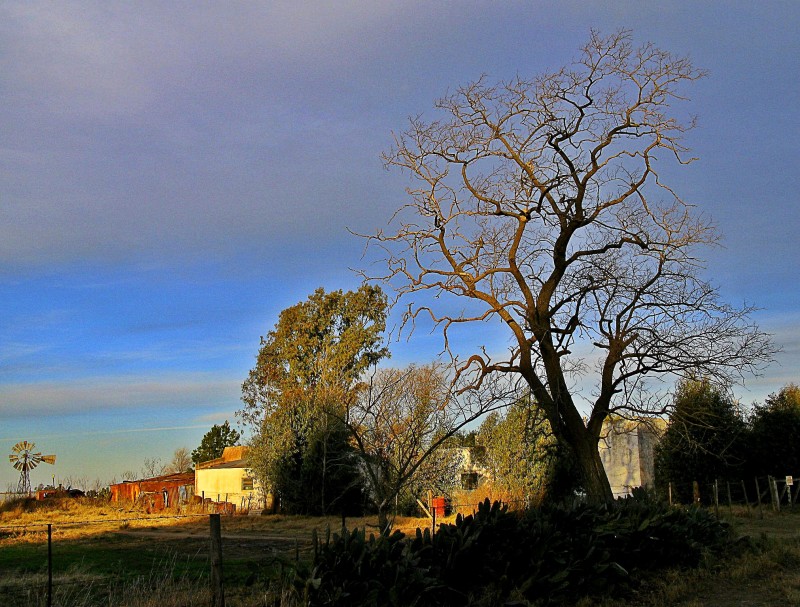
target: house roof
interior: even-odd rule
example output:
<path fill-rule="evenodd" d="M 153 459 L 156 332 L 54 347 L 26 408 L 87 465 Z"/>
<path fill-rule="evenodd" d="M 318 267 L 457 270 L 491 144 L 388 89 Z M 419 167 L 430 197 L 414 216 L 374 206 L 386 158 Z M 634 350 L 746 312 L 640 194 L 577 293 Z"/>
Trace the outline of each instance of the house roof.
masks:
<path fill-rule="evenodd" d="M 212 460 L 208 462 L 205 462 L 197 468 L 203 470 L 208 469 L 236 469 L 249 468 L 251 464 L 246 460 L 242 459 L 231 461 L 222 461 L 220 457 L 218 460 Z"/>
<path fill-rule="evenodd" d="M 148 482 L 178 483 L 185 484 L 194 484 L 194 472 L 187 472 L 185 473 L 177 473 L 136 480 L 127 480 L 115 484 L 119 485 Z"/>
<path fill-rule="evenodd" d="M 248 450 L 247 446 L 235 446 L 233 447 L 225 447 L 222 456 L 219 458 L 200 463 L 195 467 L 199 470 L 206 469 L 239 468 L 248 468 L 249 464 L 246 458 Z"/>

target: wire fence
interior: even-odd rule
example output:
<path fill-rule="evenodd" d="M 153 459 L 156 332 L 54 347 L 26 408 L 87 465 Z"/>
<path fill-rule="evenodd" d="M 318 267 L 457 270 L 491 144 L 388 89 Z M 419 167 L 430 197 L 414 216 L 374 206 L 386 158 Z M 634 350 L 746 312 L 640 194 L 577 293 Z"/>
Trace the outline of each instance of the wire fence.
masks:
<path fill-rule="evenodd" d="M 19 566 L 14 570 L 10 559 L 0 559 L 0 599 L 9 599 L 9 604 L 49 607 L 115 604 L 144 589 L 146 593 L 170 593 L 183 597 L 178 604 L 195 604 L 191 596 L 199 596 L 201 604 L 208 604 L 208 597 L 222 593 L 222 547 L 225 540 L 233 554 L 251 554 L 252 558 L 298 553 L 300 544 L 310 544 L 310 534 L 299 530 L 282 536 L 238 529 L 235 525 L 222 537 L 219 512 L 194 514 L 172 514 L 88 520 L 68 520 L 48 523 L 39 521 L 0 525 L 0 539 L 19 540 L 11 544 Z M 177 531 L 168 521 L 191 522 L 207 518 L 211 523 L 206 533 L 191 525 L 184 534 Z M 90 536 L 93 527 L 103 534 L 101 539 L 92 542 L 83 535 L 63 534 L 73 528 L 87 528 Z M 123 536 L 130 538 L 130 543 L 119 540 Z M 103 559 L 114 560 L 102 564 Z"/>
<path fill-rule="evenodd" d="M 298 557 L 301 546 L 310 548 L 312 534 L 308 529 L 298 528 L 281 535 L 261 529 L 243 530 L 234 525 L 219 534 L 216 543 L 212 540 L 213 527 L 207 532 L 198 532 L 196 526 L 190 526 L 192 533 L 179 534 L 168 524 L 220 518 L 220 513 L 186 513 L 139 516 L 127 516 L 78 520 L 36 521 L 0 525 L 0 539 L 16 541 L 14 551 L 21 555 L 21 569 L 0 572 L 0 597 L 11 599 L 11 604 L 43 607 L 98 604 L 97 597 L 123 596 L 130 593 L 131 583 L 151 589 L 175 587 L 176 581 L 184 587 L 181 592 L 196 592 L 199 586 L 205 593 L 222 592 L 221 553 L 224 541 L 226 551 L 241 556 L 248 552 L 251 558 L 274 557 L 281 553 L 287 558 Z M 146 551 L 151 561 L 150 570 L 141 570 L 142 564 L 132 565 L 132 561 L 141 560 L 141 555 L 121 558 L 117 569 L 110 573 L 113 564 L 108 563 L 96 570 L 97 561 L 106 549 L 102 546 L 116 546 L 118 550 Z M 105 534 L 100 544 L 86 541 L 86 534 L 74 534 L 71 530 L 86 529 L 89 535 Z M 462 509 L 477 510 L 480 500 L 449 504 Z M 510 507 L 522 508 L 528 505 L 528 499 L 503 501 Z M 429 504 L 434 532 L 437 525 L 437 508 Z M 126 546 L 114 537 L 132 536 L 132 543 Z M 148 539 L 160 545 L 162 550 L 142 546 Z M 180 554 L 174 541 L 187 540 Z M 193 579 L 177 574 L 181 571 L 192 571 Z M 364 524 L 363 517 L 355 517 L 359 524 Z M 346 526 L 348 521 L 343 516 L 341 525 Z M 234 520 L 225 514 L 222 520 Z M 135 574 L 144 580 L 131 579 Z M 214 558 L 215 550 L 219 551 L 218 559 Z"/>
<path fill-rule="evenodd" d="M 782 508 L 795 508 L 800 497 L 800 482 L 794 481 L 797 477 L 793 475 L 787 475 L 782 477 L 758 476 L 748 480 L 742 479 L 715 479 L 711 482 L 685 481 L 668 483 L 664 498 L 671 504 L 699 504 L 715 508 L 718 513 L 720 506 L 732 509 L 734 505 L 743 506 L 750 510 L 755 509 L 761 512 L 768 508 L 775 512 L 780 512 Z"/>
<path fill-rule="evenodd" d="M 116 524 L 121 524 L 142 521 L 149 522 L 166 519 L 193 519 L 210 516 L 206 513 L 201 514 L 187 514 L 124 518 L 71 521 L 61 521 L 57 523 L 26 523 L 18 525 L 8 525 L 0 526 L 0 530 L 36 528 L 47 528 L 51 526 L 64 527 L 76 527 L 102 524 L 107 525 L 111 523 Z"/>

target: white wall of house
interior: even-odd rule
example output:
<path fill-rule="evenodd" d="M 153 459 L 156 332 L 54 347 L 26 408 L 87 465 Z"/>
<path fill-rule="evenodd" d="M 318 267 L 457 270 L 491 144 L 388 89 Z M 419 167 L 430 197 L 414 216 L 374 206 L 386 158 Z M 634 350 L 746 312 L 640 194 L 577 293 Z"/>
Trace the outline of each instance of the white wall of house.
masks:
<path fill-rule="evenodd" d="M 660 419 L 651 419 L 642 421 L 618 420 L 604 424 L 605 437 L 601 439 L 599 446 L 601 460 L 608 476 L 612 491 L 615 496 L 629 495 L 634 487 L 652 487 L 654 482 L 654 449 L 665 427 L 665 422 Z"/>
<path fill-rule="evenodd" d="M 226 501 L 234 501 L 230 497 L 237 499 L 241 496 L 249 496 L 255 494 L 255 484 L 248 475 L 246 469 L 240 468 L 210 468 L 196 470 L 195 487 L 195 494 L 216 500 L 218 495 L 220 501 L 224 501 L 227 494 L 230 498 Z"/>

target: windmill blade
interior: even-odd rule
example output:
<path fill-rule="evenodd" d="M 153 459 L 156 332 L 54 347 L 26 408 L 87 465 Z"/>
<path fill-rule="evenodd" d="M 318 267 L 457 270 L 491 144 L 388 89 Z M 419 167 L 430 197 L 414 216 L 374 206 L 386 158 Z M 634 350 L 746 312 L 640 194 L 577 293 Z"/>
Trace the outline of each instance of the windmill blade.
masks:
<path fill-rule="evenodd" d="M 41 462 L 42 460 L 42 454 L 39 452 L 35 453 L 30 454 L 30 460 L 36 463 L 37 464 Z"/>
<path fill-rule="evenodd" d="M 54 455 L 45 455 L 41 457 L 41 460 L 49 464 L 54 465 L 56 461 L 56 455 L 52 454 Z"/>
<path fill-rule="evenodd" d="M 10 462 L 13 464 L 14 462 L 19 460 L 19 456 L 15 454 L 10 454 L 8 457 Z"/>
<path fill-rule="evenodd" d="M 14 468 L 21 471 L 23 470 L 24 464 L 22 461 L 18 461 L 13 464 L 13 466 Z"/>
<path fill-rule="evenodd" d="M 20 453 L 26 451 L 31 451 L 35 447 L 35 443 L 29 443 L 26 439 L 25 441 L 21 441 L 13 446 L 12 451 L 16 453 Z"/>

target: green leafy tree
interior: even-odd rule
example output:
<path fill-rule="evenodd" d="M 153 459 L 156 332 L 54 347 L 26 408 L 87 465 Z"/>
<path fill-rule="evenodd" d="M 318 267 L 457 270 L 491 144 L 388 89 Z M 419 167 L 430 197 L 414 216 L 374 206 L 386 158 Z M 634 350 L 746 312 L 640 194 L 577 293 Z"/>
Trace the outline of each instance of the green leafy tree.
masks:
<path fill-rule="evenodd" d="M 674 397 L 669 426 L 655 450 L 655 469 L 657 486 L 663 491 L 669 482 L 673 482 L 673 496 L 688 504 L 692 499 L 692 482 L 697 481 L 708 496 L 706 487 L 718 479 L 734 479 L 739 477 L 742 464 L 746 425 L 733 400 L 723 389 L 706 379 L 682 381 L 677 387 Z"/>
<path fill-rule="evenodd" d="M 195 465 L 200 463 L 221 457 L 225 447 L 236 446 L 241 438 L 240 433 L 231 427 L 227 420 L 221 425 L 213 425 L 211 429 L 204 435 L 199 446 L 191 452 L 191 460 Z"/>
<path fill-rule="evenodd" d="M 749 474 L 758 476 L 769 475 L 780 477 L 787 475 L 800 475 L 800 387 L 794 384 L 789 384 L 781 389 L 777 394 L 771 394 L 763 405 L 756 407 L 749 420 L 747 466 Z"/>
<path fill-rule="evenodd" d="M 319 288 L 308 299 L 282 311 L 273 330 L 263 337 L 255 365 L 243 385 L 244 408 L 239 414 L 254 427 L 250 456 L 254 472 L 262 486 L 276 494 L 287 511 L 307 513 L 326 513 L 333 507 L 342 508 L 342 495 L 351 492 L 358 473 L 344 454 L 348 444 L 337 420 L 346 420 L 362 386 L 361 377 L 366 370 L 388 355 L 382 336 L 386 323 L 387 301 L 379 287 L 364 285 L 355 291 L 327 293 Z"/>
<path fill-rule="evenodd" d="M 481 462 L 487 470 L 494 489 L 499 490 L 510 500 L 538 505 L 544 500 L 551 483 L 555 480 L 558 463 L 557 442 L 542 411 L 528 398 L 518 400 L 502 412 L 492 412 L 483 420 L 475 441 L 485 450 Z"/>
<path fill-rule="evenodd" d="M 574 63 L 552 72 L 491 85 L 484 78 L 461 87 L 437 103 L 437 115 L 429 122 L 414 118 L 385 157 L 386 163 L 410 175 L 409 199 L 371 239 L 388 269 L 378 278 L 392 285 L 408 306 L 406 320 L 410 326 L 428 316 L 443 332 L 445 349 L 461 363 L 459 378 L 479 388 L 489 375 L 504 374 L 525 380 L 557 439 L 574 456 L 572 474 L 584 487 L 591 502 L 610 502 L 614 498 L 597 449 L 605 419 L 614 412 L 632 415 L 644 414 L 638 395 L 645 377 L 662 374 L 686 377 L 695 372 L 725 381 L 758 367 L 773 354 L 769 340 L 749 318 L 749 309 L 729 306 L 702 276 L 696 251 L 718 239 L 712 224 L 669 185 L 670 162 L 692 162 L 683 138 L 694 125 L 678 107 L 686 97 L 684 87 L 704 75 L 689 59 L 663 51 L 652 44 L 634 45 L 629 31 L 621 31 L 604 38 L 594 31 Z M 489 324 L 505 332 L 511 343 L 507 355 L 475 344 L 466 360 L 450 328 Z M 582 374 L 582 384 L 593 386 L 588 403 L 573 390 L 575 372 Z"/>

